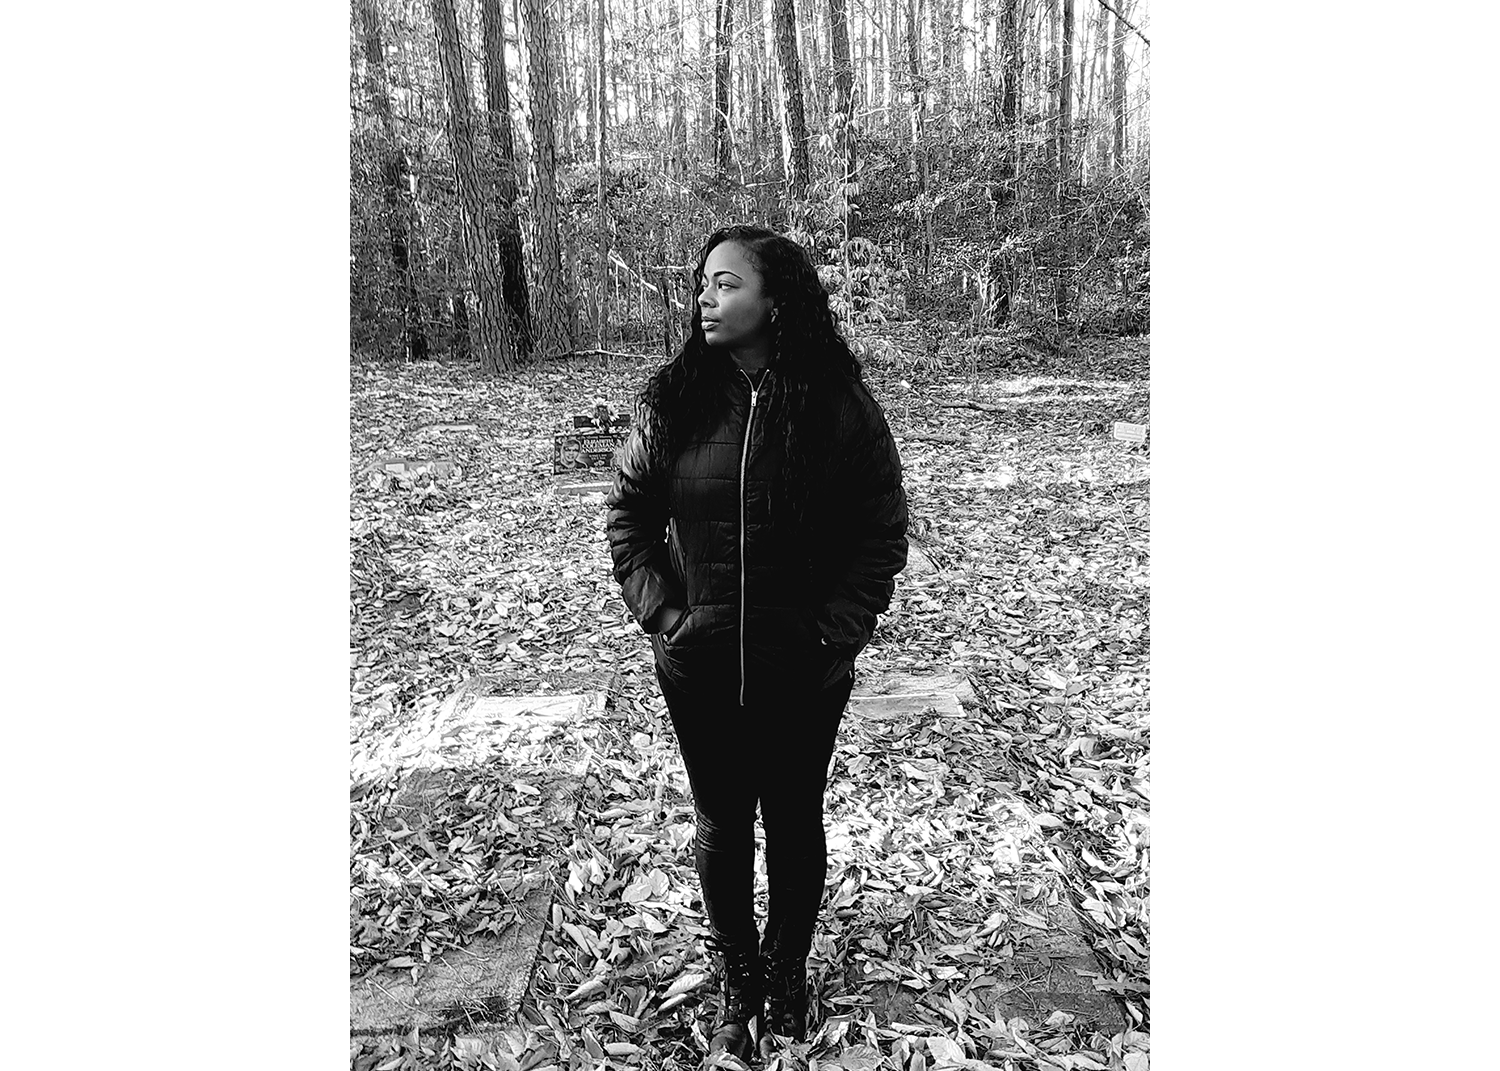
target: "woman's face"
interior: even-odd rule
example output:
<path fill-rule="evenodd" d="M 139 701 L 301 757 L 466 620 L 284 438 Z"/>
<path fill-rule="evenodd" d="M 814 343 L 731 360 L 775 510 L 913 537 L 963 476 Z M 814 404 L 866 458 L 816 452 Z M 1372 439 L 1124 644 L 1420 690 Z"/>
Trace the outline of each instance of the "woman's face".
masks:
<path fill-rule="evenodd" d="M 698 297 L 704 336 L 709 345 L 737 349 L 769 340 L 773 302 L 764 292 L 762 275 L 749 259 L 741 245 L 733 241 L 722 241 L 709 252 L 703 271 L 703 288 Z"/>

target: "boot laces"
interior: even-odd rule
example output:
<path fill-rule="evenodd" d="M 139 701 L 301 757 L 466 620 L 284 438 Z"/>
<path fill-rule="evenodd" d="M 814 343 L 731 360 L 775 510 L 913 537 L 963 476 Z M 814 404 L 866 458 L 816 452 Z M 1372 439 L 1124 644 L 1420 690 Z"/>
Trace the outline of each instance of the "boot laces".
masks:
<path fill-rule="evenodd" d="M 765 974 L 768 1018 L 776 1025 L 791 1025 L 786 1021 L 794 1016 L 805 1016 L 807 1000 L 806 969 L 805 957 L 788 955 L 773 949 L 765 958 Z"/>
<path fill-rule="evenodd" d="M 732 944 L 711 935 L 706 942 L 707 947 L 722 959 L 721 989 L 722 997 L 721 1023 L 745 1023 L 759 1013 L 761 994 L 759 956 L 754 944 Z"/>

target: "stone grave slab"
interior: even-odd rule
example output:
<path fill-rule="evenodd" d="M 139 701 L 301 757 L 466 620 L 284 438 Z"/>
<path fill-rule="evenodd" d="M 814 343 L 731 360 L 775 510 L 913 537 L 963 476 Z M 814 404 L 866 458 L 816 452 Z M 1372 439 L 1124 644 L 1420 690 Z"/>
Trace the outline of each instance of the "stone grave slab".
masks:
<path fill-rule="evenodd" d="M 584 498 L 594 495 L 599 495 L 599 501 L 603 502 L 603 496 L 612 488 L 612 481 L 597 481 L 567 482 L 558 485 L 556 491 L 559 496 L 568 495 L 574 495 Z"/>
<path fill-rule="evenodd" d="M 426 459 L 416 459 L 393 456 L 380 456 L 373 461 L 362 470 L 365 475 L 378 473 L 395 476 L 415 477 L 429 474 L 437 478 L 449 477 L 461 473 L 461 467 L 457 461 L 448 458 Z"/>
<path fill-rule="evenodd" d="M 351 750 L 351 779 L 356 782 L 367 777 L 388 776 L 392 771 L 422 768 L 476 768 L 502 754 L 513 763 L 517 747 L 534 749 L 561 736 L 563 727 L 602 711 L 603 693 L 514 696 L 484 695 L 482 683 L 472 682 L 460 688 L 442 704 L 412 719 L 395 734 L 358 743 Z"/>
<path fill-rule="evenodd" d="M 944 716 L 962 716 L 965 705 L 977 706 L 977 698 L 964 677 L 949 674 L 933 675 L 915 675 L 897 672 L 869 673 L 862 668 L 857 671 L 856 684 L 849 702 L 848 712 L 868 717 L 889 718 L 917 715 L 932 707 Z"/>
<path fill-rule="evenodd" d="M 1094 987 L 1094 978 L 1106 973 L 1084 940 L 1085 929 L 1058 874 L 1048 867 L 1027 872 L 1027 878 L 1038 883 L 1036 894 L 1010 912 L 1017 946 L 1003 978 L 997 978 L 984 1003 L 986 1015 L 997 1002 L 1007 1018 L 1020 1016 L 1039 1024 L 1055 1011 L 1069 1013 L 1111 1035 L 1126 1028 L 1122 1010 L 1116 999 Z M 972 689 L 961 675 L 861 674 L 850 700 L 847 716 L 879 719 L 920 718 L 961 718 L 978 703 Z M 877 1015 L 885 1021 L 912 1022 L 920 995 L 894 981 L 871 986 Z M 1013 793 L 1001 792 L 1011 816 L 1006 829 L 1018 845 L 1041 839 L 1042 829 L 1032 811 Z"/>
<path fill-rule="evenodd" d="M 406 1034 L 414 1027 L 427 1031 L 471 1030 L 483 1023 L 513 1018 L 528 989 L 554 889 L 554 876 L 538 871 L 523 874 L 510 899 L 518 918 L 498 936 L 480 936 L 461 949 L 449 949 L 415 969 L 380 969 L 350 981 L 350 1032 L 355 1036 Z M 558 821 L 572 821 L 570 793 L 578 784 L 573 780 L 560 791 L 549 793 L 547 804 L 558 810 Z"/>
<path fill-rule="evenodd" d="M 351 782 L 398 779 L 390 805 L 419 830 L 425 802 L 449 793 L 460 776 L 482 767 L 486 776 L 524 781 L 540 790 L 536 803 L 548 828 L 569 828 L 576 814 L 577 794 L 588 768 L 588 756 L 576 752 L 564 728 L 600 712 L 603 693 L 526 696 L 486 696 L 481 680 L 464 685 L 439 706 L 385 738 L 362 743 L 351 755 Z M 518 873 L 507 899 L 517 918 L 499 935 L 475 938 L 461 949 L 447 951 L 414 969 L 379 969 L 350 980 L 350 1034 L 363 1036 L 405 1033 L 413 1029 L 472 1032 L 484 1024 L 512 1019 L 529 986 L 557 879 L 548 861 Z"/>

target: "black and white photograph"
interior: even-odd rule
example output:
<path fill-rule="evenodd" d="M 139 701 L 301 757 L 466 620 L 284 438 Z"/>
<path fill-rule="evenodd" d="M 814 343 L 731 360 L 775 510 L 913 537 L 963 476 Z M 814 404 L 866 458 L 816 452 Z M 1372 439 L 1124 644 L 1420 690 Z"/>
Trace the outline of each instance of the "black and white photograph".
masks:
<path fill-rule="evenodd" d="M 553 0 L 353 0 L 350 15 L 350 1056 L 352 1069 L 847 1068 L 1148 1069 L 1150 1065 L 1150 627 L 1151 19 L 1145 0 Z"/>
<path fill-rule="evenodd" d="M 7 401 L 6 894 L 12 924 L 6 1066 L 498 1071 L 1168 1071 L 1491 1066 L 1494 940 L 1487 929 L 1496 573 L 1489 529 L 1497 368 L 1488 335 L 1500 232 L 1487 195 L 1488 62 L 1500 10 L 1099 0 L 353 0 L 346 6 L 21 5 L 7 22 Z"/>

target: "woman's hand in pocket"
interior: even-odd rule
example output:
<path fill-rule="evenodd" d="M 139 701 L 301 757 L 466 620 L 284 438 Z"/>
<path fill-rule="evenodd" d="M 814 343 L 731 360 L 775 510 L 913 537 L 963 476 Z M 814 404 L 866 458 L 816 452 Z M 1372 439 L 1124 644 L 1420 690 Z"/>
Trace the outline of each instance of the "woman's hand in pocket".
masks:
<path fill-rule="evenodd" d="M 663 608 L 659 616 L 659 633 L 664 637 L 673 632 L 685 614 L 682 609 L 668 606 Z"/>

